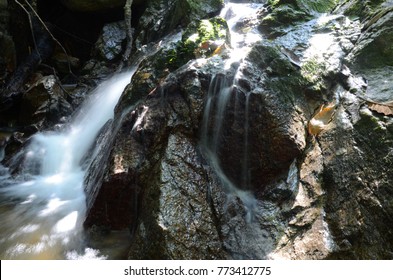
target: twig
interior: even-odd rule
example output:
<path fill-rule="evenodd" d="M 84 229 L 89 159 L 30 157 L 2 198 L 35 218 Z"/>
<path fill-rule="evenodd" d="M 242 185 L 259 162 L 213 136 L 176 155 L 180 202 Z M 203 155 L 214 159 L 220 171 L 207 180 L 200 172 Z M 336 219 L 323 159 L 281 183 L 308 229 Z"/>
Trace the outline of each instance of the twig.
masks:
<path fill-rule="evenodd" d="M 73 74 L 71 68 L 71 64 L 68 53 L 61 43 L 56 39 L 47 26 L 43 21 L 31 4 L 26 0 L 25 1 L 25 2 L 29 7 L 31 9 L 35 16 L 45 29 L 53 40 L 57 43 L 65 54 L 66 54 L 68 67 L 70 74 Z M 30 22 L 31 28 L 33 31 L 30 14 L 18 0 L 14 0 L 15 2 L 23 8 L 28 15 Z M 34 33 L 34 32 L 32 32 L 33 34 L 33 38 L 35 44 Z"/>
<path fill-rule="evenodd" d="M 32 32 L 32 36 L 33 42 L 35 49 L 37 49 L 37 45 L 35 35 L 33 31 L 34 30 L 32 21 L 31 16 L 29 12 L 18 0 L 13 0 L 24 10 L 28 17 L 30 28 Z M 41 60 L 41 56 L 39 52 L 38 53 L 38 54 L 40 57 Z"/>

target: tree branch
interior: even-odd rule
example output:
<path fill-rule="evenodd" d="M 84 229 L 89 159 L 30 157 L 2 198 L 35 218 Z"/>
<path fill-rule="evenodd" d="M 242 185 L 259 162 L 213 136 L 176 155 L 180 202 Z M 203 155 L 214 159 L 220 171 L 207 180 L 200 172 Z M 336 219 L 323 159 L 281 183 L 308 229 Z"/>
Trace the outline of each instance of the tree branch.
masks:
<path fill-rule="evenodd" d="M 133 30 L 131 25 L 132 15 L 132 11 L 131 7 L 133 2 L 133 0 L 127 0 L 125 5 L 124 8 L 124 18 L 126 26 L 126 34 L 127 42 L 126 49 L 123 55 L 122 61 L 118 68 L 118 72 L 122 69 L 129 59 L 132 51 L 133 37 Z"/>

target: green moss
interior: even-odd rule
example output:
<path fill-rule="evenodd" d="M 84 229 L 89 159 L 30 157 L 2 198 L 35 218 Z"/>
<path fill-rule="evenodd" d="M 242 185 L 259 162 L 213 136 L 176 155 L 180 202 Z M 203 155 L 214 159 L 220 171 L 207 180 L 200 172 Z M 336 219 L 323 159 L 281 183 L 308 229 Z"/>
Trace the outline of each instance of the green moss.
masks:
<path fill-rule="evenodd" d="M 183 1 L 185 0 L 181 1 L 178 1 L 183 3 L 184 4 L 186 9 L 189 10 L 189 13 L 191 17 L 191 22 L 194 20 L 202 19 L 216 14 L 221 10 L 224 5 L 224 1 L 222 0 L 211 0 L 207 1 L 195 0 L 189 0 Z"/>
<path fill-rule="evenodd" d="M 302 76 L 308 84 L 310 84 L 313 89 L 318 91 L 324 89 L 325 85 L 324 81 L 324 77 L 326 72 L 326 65 L 317 57 L 313 57 L 304 62 L 301 68 L 301 74 Z"/>
<path fill-rule="evenodd" d="M 339 1 L 337 0 L 296 0 L 297 4 L 299 8 L 310 13 L 314 11 L 316 12 L 323 13 L 330 12 L 337 5 Z"/>
<path fill-rule="evenodd" d="M 259 28 L 262 32 L 265 32 L 273 34 L 280 34 L 285 32 L 279 29 L 293 24 L 299 22 L 305 21 L 311 19 L 311 16 L 307 13 L 299 9 L 295 6 L 290 4 L 280 5 L 275 3 L 272 7 L 272 12 L 267 15 L 261 19 L 261 22 Z"/>
<path fill-rule="evenodd" d="M 367 110 L 360 110 L 360 119 L 354 126 L 356 134 L 354 134 L 356 143 L 359 143 L 361 150 L 370 150 L 373 152 L 367 152 L 368 155 L 375 157 L 381 162 L 386 162 L 391 160 L 387 156 L 391 151 L 393 137 L 389 130 L 386 127 L 386 123 L 384 122 L 384 118 L 382 114 L 375 113 L 371 113 Z M 369 160 L 375 160 L 370 158 Z"/>

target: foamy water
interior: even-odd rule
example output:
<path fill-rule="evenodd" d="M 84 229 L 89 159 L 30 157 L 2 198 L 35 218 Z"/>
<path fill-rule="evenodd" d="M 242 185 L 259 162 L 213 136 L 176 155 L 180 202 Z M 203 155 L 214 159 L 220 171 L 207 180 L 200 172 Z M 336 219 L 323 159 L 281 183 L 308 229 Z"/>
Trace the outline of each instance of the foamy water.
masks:
<path fill-rule="evenodd" d="M 0 232 L 0 255 L 2 259 L 45 259 L 84 258 L 102 258 L 99 253 L 89 248 L 84 248 L 83 231 L 82 225 L 85 215 L 85 196 L 83 188 L 83 181 L 85 173 L 81 166 L 82 160 L 90 149 L 100 129 L 113 115 L 114 108 L 135 70 L 132 70 L 115 76 L 104 82 L 92 92 L 89 98 L 75 116 L 73 121 L 66 131 L 59 133 L 49 132 L 36 134 L 29 145 L 17 158 L 23 161 L 23 167 L 21 172 L 23 179 L 18 178 L 13 182 L 8 181 L 7 186 L 0 187 L 1 203 L 0 219 L 2 224 Z"/>

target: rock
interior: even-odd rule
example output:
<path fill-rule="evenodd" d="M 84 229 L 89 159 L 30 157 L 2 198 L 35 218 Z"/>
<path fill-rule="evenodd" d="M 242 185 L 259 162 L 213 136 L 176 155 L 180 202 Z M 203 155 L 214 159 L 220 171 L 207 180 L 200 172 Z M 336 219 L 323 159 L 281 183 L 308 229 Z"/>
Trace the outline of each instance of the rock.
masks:
<path fill-rule="evenodd" d="M 66 99 L 66 95 L 61 88 L 58 81 L 55 76 L 51 75 L 43 77 L 37 81 L 23 94 L 21 102 L 21 110 L 19 120 L 20 124 L 27 126 L 32 124 L 39 123 L 55 124 L 60 121 L 61 118 L 69 116 L 72 112 L 72 108 Z"/>
<path fill-rule="evenodd" d="M 180 26 L 185 27 L 190 23 L 194 21 L 211 17 L 218 14 L 223 6 L 223 2 L 220 0 L 207 1 L 183 0 L 171 0 L 167 1 L 157 0 L 152 0 L 148 2 L 147 7 L 140 20 L 136 29 L 136 44 L 139 46 L 158 39 L 171 32 Z"/>
<path fill-rule="evenodd" d="M 328 132 L 322 140 L 321 145 L 324 152 L 324 163 L 323 179 L 327 195 L 326 208 L 327 220 L 337 246 L 332 258 L 386 259 L 391 257 L 391 231 L 386 226 L 391 218 L 390 188 L 386 182 L 393 180 L 388 170 L 391 163 L 389 144 L 392 138 L 391 132 L 387 128 L 390 122 L 372 114 L 365 108 L 360 108 L 358 121 L 353 122 L 353 126 L 344 125 L 346 116 L 344 112 L 339 116 L 341 122 L 336 129 Z M 369 138 L 364 135 L 373 130 Z M 341 140 L 338 142 L 332 142 L 334 138 Z M 344 170 L 338 166 L 345 166 Z M 363 250 L 365 245 L 368 250 Z"/>
<path fill-rule="evenodd" d="M 95 52 L 103 59 L 107 61 L 112 61 L 119 57 L 123 50 L 123 46 L 126 38 L 126 29 L 124 20 L 119 22 L 116 22 L 107 24 L 102 28 L 102 33 L 97 41 L 95 45 Z"/>
<path fill-rule="evenodd" d="M 377 102 L 389 102 L 393 100 L 393 96 L 391 90 L 392 82 L 389 78 L 392 72 L 392 65 L 393 53 L 391 50 L 390 43 L 393 38 L 393 31 L 391 27 L 393 19 L 393 9 L 387 5 L 380 5 L 382 6 L 364 20 L 364 27 L 356 45 L 348 55 L 345 60 L 357 75 L 353 75 L 352 81 L 362 81 L 367 90 L 361 90 L 357 91 L 360 97 Z"/>
<path fill-rule="evenodd" d="M 51 58 L 52 61 L 54 65 L 59 72 L 63 74 L 68 74 L 71 72 L 69 71 L 74 71 L 80 68 L 80 60 L 77 58 L 66 54 L 62 52 L 56 52 Z"/>
<path fill-rule="evenodd" d="M 298 156 L 305 147 L 305 133 L 302 115 L 297 113 L 295 109 L 297 96 L 291 94 L 297 90 L 301 91 L 296 82 L 300 78 L 296 70 L 279 50 L 273 45 L 266 43 L 255 45 L 245 60 L 240 66 L 238 76 L 242 77 L 231 91 L 225 115 L 225 121 L 221 126 L 221 132 L 217 144 L 217 153 L 222 170 L 236 186 L 255 191 L 262 191 L 266 185 L 287 171 L 294 158 Z M 214 115 L 209 121 L 207 138 L 211 138 L 216 133 Z M 243 181 L 245 164 L 248 170 L 248 175 L 251 179 L 248 183 Z M 218 76 L 216 86 L 219 90 L 220 80 Z M 212 103 L 214 108 L 215 101 L 213 98 Z M 243 141 L 247 141 L 247 148 L 245 145 Z M 238 161 L 239 158 L 247 160 Z M 214 92 L 217 96 L 220 92 Z"/>
<path fill-rule="evenodd" d="M 393 101 L 391 77 L 393 73 L 393 57 L 389 43 L 392 39 L 392 1 L 347 1 L 329 14 L 339 1 L 289 1 L 270 1 L 270 7 L 259 8 L 260 17 L 245 18 L 236 26 L 237 30 L 249 30 L 271 15 L 276 17 L 266 34 L 269 38 L 250 44 L 247 55 L 240 61 L 228 63 L 231 53 L 230 38 L 226 22 L 216 16 L 223 1 L 165 1 L 151 0 L 140 5 L 133 15 L 144 12 L 135 27 L 136 51 L 131 60 L 136 61 L 146 54 L 115 110 L 115 117 L 102 129 L 95 146 L 103 146 L 91 163 L 87 160 L 84 167 L 89 169 L 86 179 L 87 211 L 85 226 L 88 230 L 129 232 L 122 252 L 128 251 L 127 258 L 135 259 L 393 259 L 393 253 L 393 193 L 392 184 L 393 148 L 393 123 L 391 115 L 384 115 L 372 110 L 369 100 L 389 104 Z M 325 128 L 317 133 L 307 133 L 307 125 L 321 105 L 331 109 Z M 116 61 L 121 51 L 116 49 L 102 61 L 92 60 L 88 69 L 101 69 L 111 72 L 108 61 Z M 358 4 L 362 7 L 357 18 L 349 18 L 341 13 L 352 14 Z M 17 144 L 20 134 L 14 134 L 7 142 Z M 170 40 L 161 36 L 175 30 Z M 228 97 L 225 106 L 219 104 L 223 96 Z"/>
<path fill-rule="evenodd" d="M 374 14 L 371 18 L 367 20 L 364 29 L 365 29 L 359 39 L 359 41 L 348 57 L 348 61 L 358 69 L 363 69 L 376 68 L 384 66 L 393 66 L 393 52 L 391 46 L 391 42 L 393 38 L 393 31 L 391 27 L 393 20 L 393 10 L 390 8 L 386 8 L 380 10 Z"/>
<path fill-rule="evenodd" d="M 337 6 L 333 12 L 338 13 L 344 14 L 350 17 L 358 18 L 363 21 L 381 7 L 382 8 L 387 8 L 392 5 L 389 0 L 366 1 L 356 0 L 350 0 L 346 1 L 341 1 Z"/>
<path fill-rule="evenodd" d="M 222 249 L 222 245 L 216 225 L 208 197 L 209 183 L 206 179 L 206 174 L 201 163 L 194 143 L 190 143 L 185 135 L 171 135 L 168 140 L 168 144 L 159 167 L 159 173 L 154 176 L 153 186 L 145 190 L 145 198 L 141 203 L 146 207 L 141 211 L 139 225 L 135 234 L 135 241 L 130 249 L 129 258 L 134 259 L 144 259 L 148 258 L 159 259 L 227 259 L 226 253 Z M 182 249 L 186 246 L 187 250 Z"/>
<path fill-rule="evenodd" d="M 230 39 L 230 35 L 227 24 L 223 18 L 215 17 L 210 19 L 198 20 L 188 26 L 184 32 L 176 34 L 170 37 L 169 41 L 165 40 L 160 46 L 158 51 L 151 56 L 143 60 L 137 70 L 133 78 L 133 84 L 123 97 L 123 102 L 120 102 L 118 109 L 120 110 L 126 106 L 134 104 L 139 100 L 155 90 L 160 83 L 164 81 L 169 74 L 187 63 L 191 60 L 201 56 L 208 57 L 212 55 L 218 47 L 229 43 Z"/>

